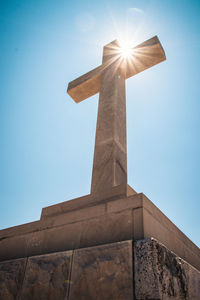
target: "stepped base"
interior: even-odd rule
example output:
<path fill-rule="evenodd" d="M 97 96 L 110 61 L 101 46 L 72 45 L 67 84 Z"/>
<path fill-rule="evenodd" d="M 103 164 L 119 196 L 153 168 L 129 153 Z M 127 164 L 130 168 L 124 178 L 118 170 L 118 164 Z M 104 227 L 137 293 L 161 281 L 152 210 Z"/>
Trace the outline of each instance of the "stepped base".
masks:
<path fill-rule="evenodd" d="M 88 247 L 127 240 L 132 240 L 134 241 L 152 237 L 158 240 L 168 248 L 197 269 L 200 270 L 200 249 L 186 237 L 143 193 L 137 194 L 129 185 L 123 185 L 115 187 L 98 195 L 93 194 L 45 208 L 42 211 L 41 219 L 38 221 L 6 229 L 0 231 L 0 261 L 50 253 L 55 252 Z"/>

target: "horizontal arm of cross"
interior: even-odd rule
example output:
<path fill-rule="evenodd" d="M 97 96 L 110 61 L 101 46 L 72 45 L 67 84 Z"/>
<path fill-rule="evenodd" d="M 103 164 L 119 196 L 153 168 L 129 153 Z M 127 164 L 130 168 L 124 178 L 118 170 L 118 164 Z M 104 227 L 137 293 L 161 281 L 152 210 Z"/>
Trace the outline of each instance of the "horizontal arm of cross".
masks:
<path fill-rule="evenodd" d="M 74 101 L 78 103 L 87 98 L 94 95 L 99 92 L 100 84 L 100 77 L 103 67 L 102 65 L 98 67 L 89 72 L 74 80 L 69 83 L 67 91 L 70 96 L 74 99 Z"/>
<path fill-rule="evenodd" d="M 165 60 L 166 58 L 164 51 L 157 36 L 155 36 L 132 49 L 132 60 L 126 64 L 125 77 L 126 79 L 137 74 L 138 73 L 143 71 Z M 74 101 L 78 103 L 87 98 L 94 95 L 99 92 L 100 88 L 100 82 L 101 74 L 109 65 L 103 64 L 98 67 L 69 83 L 67 91 L 69 95 L 73 98 Z"/>

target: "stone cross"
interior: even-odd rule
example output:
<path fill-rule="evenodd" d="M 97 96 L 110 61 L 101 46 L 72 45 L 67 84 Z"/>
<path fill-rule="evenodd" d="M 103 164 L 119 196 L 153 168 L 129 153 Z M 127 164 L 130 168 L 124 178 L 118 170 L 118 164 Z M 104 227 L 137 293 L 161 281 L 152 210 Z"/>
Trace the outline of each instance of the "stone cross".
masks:
<path fill-rule="evenodd" d="M 69 83 L 67 92 L 74 100 L 77 103 L 99 92 L 99 101 L 94 156 L 92 178 L 91 189 L 91 193 L 100 192 L 115 186 L 123 184 L 127 184 L 127 157 L 126 134 L 126 108 L 125 85 L 125 80 L 130 77 L 165 60 L 165 54 L 157 36 L 156 36 L 131 49 L 127 58 L 123 58 L 123 49 L 117 40 L 114 41 L 104 46 L 102 65 Z"/>

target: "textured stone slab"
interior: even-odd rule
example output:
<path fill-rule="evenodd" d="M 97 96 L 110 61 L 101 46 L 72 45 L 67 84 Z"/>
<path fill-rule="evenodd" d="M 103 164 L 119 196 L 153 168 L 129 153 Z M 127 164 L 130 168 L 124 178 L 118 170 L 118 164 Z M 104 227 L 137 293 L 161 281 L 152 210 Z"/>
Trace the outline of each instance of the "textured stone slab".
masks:
<path fill-rule="evenodd" d="M 25 270 L 27 259 L 25 258 L 23 259 L 17 259 L 17 260 L 1 262 L 0 265 L 0 300 L 14 300 L 18 297 L 21 290 L 22 285 L 25 272 Z"/>
<path fill-rule="evenodd" d="M 170 251 L 163 245 L 153 239 L 146 239 L 134 243 L 134 255 L 135 291 L 136 299 L 162 299 L 185 300 L 183 299 L 192 300 L 200 300 L 200 272 Z"/>
<path fill-rule="evenodd" d="M 72 283 L 70 287 L 69 300 L 127 300 L 132 299 L 133 290 L 132 271 L 132 241 L 123 242 L 77 250 L 75 250 L 73 262 L 72 278 L 71 276 Z"/>
<path fill-rule="evenodd" d="M 54 300 L 56 299 L 63 300 L 68 298 L 68 293 L 70 282 L 70 278 L 72 258 L 72 251 L 67 251 L 63 252 L 44 255 L 32 257 L 31 256 L 28 260 L 24 281 L 20 300 Z"/>
<path fill-rule="evenodd" d="M 67 202 L 47 208 L 43 218 L 39 221 L 18 226 L 0 231 L 0 260 L 8 260 L 16 258 L 81 248 L 116 242 L 126 240 L 139 240 L 153 237 L 158 240 L 183 259 L 195 267 L 200 271 L 200 249 L 177 228 L 148 198 L 143 194 L 136 194 L 130 188 L 131 196 L 126 195 L 126 187 L 121 186 L 111 189 L 110 193 L 105 193 L 103 198 L 103 192 L 99 198 L 92 197 L 76 199 L 69 202 L 69 208 Z"/>
<path fill-rule="evenodd" d="M 68 224 L 63 224 L 62 226 L 52 226 L 52 228 L 47 229 L 2 240 L 0 243 L 0 257 L 3 259 L 10 257 L 14 258 L 22 256 L 29 256 L 55 252 L 80 248 L 115 242 L 130 239 L 132 238 L 132 212 L 129 210 L 125 211 L 112 213 L 106 213 L 98 217 L 88 216 L 88 219 L 76 222 L 71 222 Z M 67 223 L 67 215 L 66 217 L 66 223 Z"/>
<path fill-rule="evenodd" d="M 138 239 L 149 238 L 153 237 L 158 240 L 165 245 L 165 246 L 199 270 L 200 270 L 200 249 L 181 231 L 152 203 L 144 194 L 142 197 L 142 207 L 143 229 L 143 237 Z"/>
<path fill-rule="evenodd" d="M 165 246 L 154 239 L 146 239 L 134 242 L 134 250 L 132 247 L 132 241 L 126 241 L 103 245 L 94 247 L 62 252 L 3 262 L 0 263 L 0 300 L 57 300 L 127 300 L 131 299 L 142 300 L 146 299 L 157 300 L 200 300 L 200 272 L 166 248 Z"/>

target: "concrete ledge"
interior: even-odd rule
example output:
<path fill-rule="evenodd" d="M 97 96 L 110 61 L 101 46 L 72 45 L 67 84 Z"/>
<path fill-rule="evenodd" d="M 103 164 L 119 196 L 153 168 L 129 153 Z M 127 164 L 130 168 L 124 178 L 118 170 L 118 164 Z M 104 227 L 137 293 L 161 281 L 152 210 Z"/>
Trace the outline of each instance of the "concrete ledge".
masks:
<path fill-rule="evenodd" d="M 82 248 L 127 240 L 137 240 L 154 237 L 159 240 L 164 244 L 172 251 L 195 267 L 200 271 L 200 249 L 185 236 L 144 194 L 135 194 L 132 190 L 132 195 L 128 196 L 124 195 L 124 187 L 117 187 L 115 190 L 110 192 L 110 196 L 105 198 L 99 197 L 95 202 L 91 195 L 83 200 L 85 207 L 82 204 L 80 199 L 69 201 L 69 207 L 67 207 L 67 202 L 48 208 L 46 216 L 39 221 L 34 222 L 6 229 L 0 231 L 0 260 L 4 260 L 24 257 L 74 249 Z"/>
<path fill-rule="evenodd" d="M 40 221 L 36 221 L 0 230 L 0 241 L 11 237 L 32 233 L 71 223 L 73 223 L 87 219 L 94 218 L 100 215 L 105 214 L 109 209 L 109 212 L 116 211 L 106 207 L 109 203 L 118 200 L 122 199 L 126 199 L 132 195 L 134 198 L 130 201 L 132 203 L 132 207 L 139 206 L 140 201 L 140 197 L 130 186 L 126 185 L 120 185 L 108 191 L 104 191 L 102 194 L 94 195 L 89 195 L 71 200 L 60 203 L 52 206 L 46 207 L 42 209 L 42 213 Z"/>
<path fill-rule="evenodd" d="M 136 191 L 129 186 L 130 185 L 124 184 L 126 185 L 122 185 L 116 186 L 111 189 L 100 192 L 102 193 L 97 193 L 91 194 L 78 198 L 53 205 L 42 209 L 41 219 L 54 216 L 60 214 L 66 213 L 71 211 L 78 210 L 103 203 L 107 202 L 109 200 L 113 200 L 117 198 L 118 199 L 130 196 L 136 194 Z"/>

